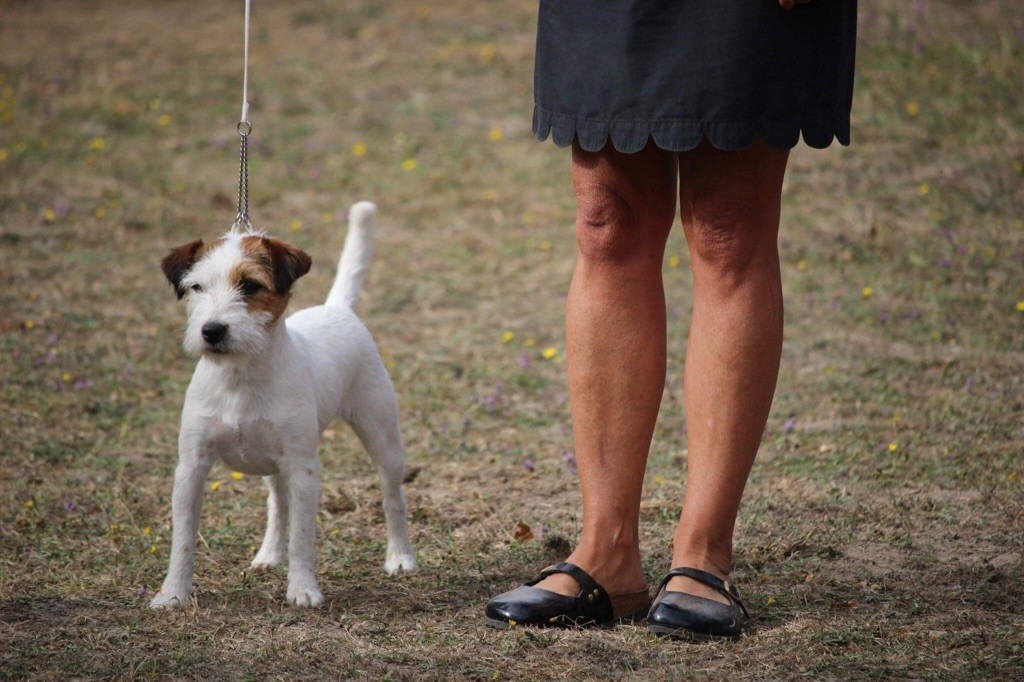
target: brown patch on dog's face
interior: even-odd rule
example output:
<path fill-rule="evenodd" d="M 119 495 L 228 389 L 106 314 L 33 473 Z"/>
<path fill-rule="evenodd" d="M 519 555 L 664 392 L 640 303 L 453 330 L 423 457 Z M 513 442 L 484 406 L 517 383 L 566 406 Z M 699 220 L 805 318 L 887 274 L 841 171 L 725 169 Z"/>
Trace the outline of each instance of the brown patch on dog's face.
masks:
<path fill-rule="evenodd" d="M 248 236 L 241 239 L 242 260 L 234 266 L 229 276 L 232 283 L 242 294 L 249 309 L 255 312 L 266 312 L 271 314 L 271 323 L 276 322 L 286 308 L 290 297 L 290 289 L 295 280 L 307 273 L 311 265 L 311 258 L 301 250 L 274 239 L 257 236 Z"/>
<path fill-rule="evenodd" d="M 162 259 L 161 267 L 166 277 L 174 287 L 178 300 L 182 298 L 185 293 L 181 286 L 181 281 L 184 276 L 207 249 L 202 240 L 195 240 L 173 249 Z"/>

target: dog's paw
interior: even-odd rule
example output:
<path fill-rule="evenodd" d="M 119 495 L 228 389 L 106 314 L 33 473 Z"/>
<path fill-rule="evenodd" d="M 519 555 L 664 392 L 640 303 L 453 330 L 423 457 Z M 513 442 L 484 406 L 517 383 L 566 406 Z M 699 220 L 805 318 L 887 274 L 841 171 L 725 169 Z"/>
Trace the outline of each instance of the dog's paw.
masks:
<path fill-rule="evenodd" d="M 283 557 L 270 555 L 265 555 L 260 551 L 252 561 L 250 565 L 251 569 L 262 572 L 271 570 L 283 564 L 284 560 Z"/>
<path fill-rule="evenodd" d="M 414 555 L 410 553 L 396 553 L 387 556 L 384 566 L 384 571 L 389 575 L 394 575 L 403 572 L 412 572 L 418 570 L 418 564 Z"/>
<path fill-rule="evenodd" d="M 289 583 L 287 594 L 287 599 L 290 604 L 300 607 L 317 607 L 323 604 L 324 599 L 322 594 L 315 581 L 297 581 L 294 583 Z"/>
<path fill-rule="evenodd" d="M 188 596 L 185 594 L 166 593 L 161 591 L 154 596 L 149 605 L 153 609 L 177 609 L 184 608 L 188 601 Z"/>

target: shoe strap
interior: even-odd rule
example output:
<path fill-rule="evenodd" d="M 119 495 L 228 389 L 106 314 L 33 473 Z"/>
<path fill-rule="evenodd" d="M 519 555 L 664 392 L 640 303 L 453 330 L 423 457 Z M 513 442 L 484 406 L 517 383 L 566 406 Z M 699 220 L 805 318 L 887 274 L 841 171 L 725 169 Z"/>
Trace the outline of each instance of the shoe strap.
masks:
<path fill-rule="evenodd" d="M 678 576 L 687 577 L 715 590 L 739 606 L 746 617 L 750 619 L 750 615 L 740 598 L 736 587 L 732 583 L 706 571 L 689 567 L 677 567 L 671 569 L 666 575 L 659 587 L 659 592 L 665 588 L 671 578 Z"/>
<path fill-rule="evenodd" d="M 576 598 L 580 608 L 588 613 L 593 613 L 599 623 L 613 618 L 613 610 L 610 597 L 605 589 L 598 583 L 585 571 L 579 567 L 569 562 L 560 562 L 551 565 L 541 571 L 537 578 L 524 584 L 530 586 L 534 585 L 550 575 L 562 573 L 571 576 L 580 585 L 581 591 Z"/>
<path fill-rule="evenodd" d="M 569 562 L 558 562 L 547 567 L 541 571 L 539 577 L 532 582 L 527 584 L 534 584 L 551 575 L 560 573 L 567 574 L 576 580 L 580 587 L 582 592 L 586 594 L 592 593 L 596 590 L 600 593 L 605 593 L 605 591 L 589 574 L 579 567 Z"/>

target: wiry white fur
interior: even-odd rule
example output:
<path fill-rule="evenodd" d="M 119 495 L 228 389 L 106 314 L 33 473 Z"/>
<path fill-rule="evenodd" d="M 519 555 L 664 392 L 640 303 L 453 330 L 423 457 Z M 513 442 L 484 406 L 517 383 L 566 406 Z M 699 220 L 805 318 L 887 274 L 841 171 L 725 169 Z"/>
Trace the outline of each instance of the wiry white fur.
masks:
<path fill-rule="evenodd" d="M 349 213 L 349 228 L 339 263 L 339 274 L 332 287 L 326 301 L 327 305 L 337 305 L 349 308 L 353 308 L 357 300 L 363 284 L 367 267 L 373 255 L 373 233 L 375 225 L 376 206 L 369 202 L 359 202 L 351 207 Z"/>
<path fill-rule="evenodd" d="M 269 490 L 267 531 L 251 567 L 264 570 L 288 561 L 288 601 L 299 606 L 318 606 L 323 600 L 315 575 L 315 536 L 319 486 L 317 444 L 323 429 L 337 416 L 349 422 L 374 461 L 381 479 L 388 543 L 384 570 L 389 574 L 418 568 L 406 527 L 406 503 L 401 488 L 405 469 L 394 388 L 369 332 L 353 311 L 372 246 L 373 205 L 364 202 L 353 208 L 339 272 L 327 304 L 302 310 L 275 324 L 248 315 L 240 298 L 230 290 L 227 273 L 242 255 L 238 243 L 243 235 L 231 236 L 196 263 L 185 279 L 190 319 L 184 342 L 185 350 L 201 356 L 183 406 L 172 506 L 173 535 L 169 569 L 161 590 L 151 601 L 151 607 L 183 607 L 192 588 L 195 544 L 205 480 L 214 461 L 220 459 L 237 472 L 263 476 Z M 208 321 L 228 322 L 227 354 L 214 355 L 204 347 L 199 329 Z M 198 295 L 187 288 L 199 283 L 204 289 Z"/>

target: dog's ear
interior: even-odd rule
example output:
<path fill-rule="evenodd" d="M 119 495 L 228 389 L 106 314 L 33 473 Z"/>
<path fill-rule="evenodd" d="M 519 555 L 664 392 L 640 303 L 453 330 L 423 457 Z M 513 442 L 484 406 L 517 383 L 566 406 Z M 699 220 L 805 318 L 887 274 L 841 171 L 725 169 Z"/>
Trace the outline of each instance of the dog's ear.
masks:
<path fill-rule="evenodd" d="M 312 263 L 311 257 L 301 249 L 272 238 L 264 238 L 264 244 L 271 257 L 275 287 L 279 294 L 287 293 L 294 282 L 309 271 Z"/>
<path fill-rule="evenodd" d="M 178 299 L 182 298 L 185 293 L 181 286 L 181 280 L 198 258 L 203 246 L 202 240 L 195 240 L 171 250 L 162 260 L 161 267 L 167 278 L 174 287 Z"/>

